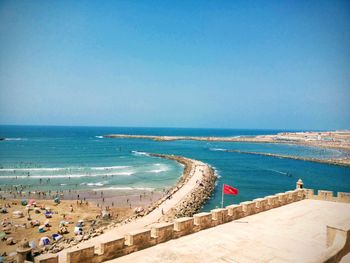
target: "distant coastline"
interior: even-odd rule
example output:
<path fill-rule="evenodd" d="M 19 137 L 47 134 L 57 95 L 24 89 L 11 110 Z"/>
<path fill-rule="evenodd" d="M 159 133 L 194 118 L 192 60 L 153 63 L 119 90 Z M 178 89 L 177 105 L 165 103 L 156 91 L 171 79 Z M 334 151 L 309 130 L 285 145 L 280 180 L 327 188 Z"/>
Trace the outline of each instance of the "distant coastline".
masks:
<path fill-rule="evenodd" d="M 350 152 L 350 131 L 344 131 L 311 132 L 286 132 L 273 135 L 242 136 L 226 137 L 215 137 L 207 136 L 209 137 L 193 136 L 163 136 L 141 135 L 114 134 L 104 135 L 103 138 L 114 138 L 149 139 L 159 141 L 192 140 L 200 141 L 223 142 L 240 142 L 263 143 L 290 144 L 324 148 L 335 149 L 347 152 Z M 350 157 L 326 159 L 301 157 L 266 153 L 246 152 L 235 150 L 227 150 L 233 152 L 237 152 L 249 154 L 262 155 L 281 158 L 286 158 L 307 161 L 331 164 L 335 165 L 350 166 Z"/>

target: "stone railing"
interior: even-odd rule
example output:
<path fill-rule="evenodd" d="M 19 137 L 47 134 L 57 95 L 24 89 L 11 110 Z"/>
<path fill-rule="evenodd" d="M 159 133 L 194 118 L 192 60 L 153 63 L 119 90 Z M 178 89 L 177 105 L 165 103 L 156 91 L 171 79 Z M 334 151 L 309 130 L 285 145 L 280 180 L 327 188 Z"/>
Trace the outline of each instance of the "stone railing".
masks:
<path fill-rule="evenodd" d="M 304 189 L 305 193 L 305 198 L 308 199 L 320 200 L 337 202 L 341 202 L 350 203 L 350 193 L 340 192 L 338 192 L 336 196 L 334 195 L 332 191 L 318 190 L 316 195 L 314 189 Z"/>
<path fill-rule="evenodd" d="M 327 237 L 326 244 L 327 248 L 321 256 L 313 261 L 314 263 L 319 262 L 331 263 L 340 262 L 344 256 L 350 252 L 350 222 L 342 222 L 336 224 L 330 225 L 332 226 L 327 225 Z"/>
<path fill-rule="evenodd" d="M 184 236 L 209 228 L 248 216 L 282 206 L 305 199 L 312 199 L 342 202 L 350 202 L 350 193 L 338 193 L 336 197 L 333 196 L 333 192 L 319 190 L 316 196 L 313 189 L 303 189 L 302 184 L 299 183 L 296 190 L 288 191 L 284 193 L 280 193 L 262 198 L 255 199 L 252 201 L 243 202 L 238 205 L 230 205 L 225 208 L 214 209 L 209 212 L 203 212 L 195 214 L 191 217 L 186 217 L 175 219 L 173 223 L 159 223 L 154 225 L 149 229 L 145 229 L 137 230 L 124 236 L 116 237 L 111 240 L 106 240 L 102 243 L 96 246 L 89 246 L 79 245 L 79 248 L 71 249 L 67 251 L 67 255 L 65 259 L 61 259 L 60 262 L 75 263 L 75 262 L 94 263 L 102 262 L 122 256 L 174 239 Z M 45 254 L 35 258 L 35 263 L 59 263 L 58 255 L 52 254 Z"/>

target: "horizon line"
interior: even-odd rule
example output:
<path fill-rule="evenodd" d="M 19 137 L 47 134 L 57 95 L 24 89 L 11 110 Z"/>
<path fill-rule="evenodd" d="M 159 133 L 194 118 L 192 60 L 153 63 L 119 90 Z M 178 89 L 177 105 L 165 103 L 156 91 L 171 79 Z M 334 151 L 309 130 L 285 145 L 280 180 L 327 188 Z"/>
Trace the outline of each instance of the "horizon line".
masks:
<path fill-rule="evenodd" d="M 312 129 L 284 128 L 242 128 L 224 127 L 220 128 L 216 127 L 185 127 L 167 126 L 169 127 L 161 126 L 119 126 L 97 125 L 78 125 L 56 124 L 4 124 L 0 123 L 0 126 L 26 126 L 31 127 L 33 126 L 38 127 L 42 126 L 43 127 L 71 127 L 71 128 L 75 127 L 98 128 L 133 128 L 166 129 L 198 129 L 221 130 L 268 130 L 291 131 L 345 131 L 350 130 L 350 129 Z"/>

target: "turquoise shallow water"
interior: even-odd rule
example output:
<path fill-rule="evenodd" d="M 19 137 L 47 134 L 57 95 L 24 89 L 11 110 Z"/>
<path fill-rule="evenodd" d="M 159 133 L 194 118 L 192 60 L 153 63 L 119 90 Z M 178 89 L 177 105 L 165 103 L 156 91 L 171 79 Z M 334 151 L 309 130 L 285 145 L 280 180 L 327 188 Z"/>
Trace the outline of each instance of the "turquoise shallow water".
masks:
<path fill-rule="evenodd" d="M 281 159 L 264 156 L 249 155 L 222 151 L 224 149 L 236 149 L 244 151 L 251 151 L 324 158 L 343 157 L 348 154 L 341 151 L 291 145 L 209 142 L 187 141 L 156 142 L 151 140 L 135 139 L 103 139 L 100 135 L 114 133 L 164 135 L 217 136 L 229 136 L 271 134 L 280 132 L 276 130 L 226 130 L 204 129 L 118 128 L 98 127 L 55 127 L 33 126 L 0 126 L 0 136 L 8 139 L 0 142 L 0 184 L 3 189 L 11 185 L 30 185 L 32 190 L 105 189 L 123 190 L 142 189 L 148 190 L 153 189 L 158 190 L 169 187 L 176 183 L 183 170 L 182 166 L 175 162 L 149 156 L 145 153 L 160 153 L 181 155 L 206 162 L 215 168 L 219 176 L 216 189 L 213 196 L 203 209 L 207 210 L 219 205 L 221 196 L 221 186 L 223 182 L 239 188 L 239 195 L 225 197 L 225 204 L 235 203 L 260 197 L 294 188 L 298 178 L 302 178 L 306 187 L 311 188 L 350 192 L 350 168 L 295 160 Z"/>

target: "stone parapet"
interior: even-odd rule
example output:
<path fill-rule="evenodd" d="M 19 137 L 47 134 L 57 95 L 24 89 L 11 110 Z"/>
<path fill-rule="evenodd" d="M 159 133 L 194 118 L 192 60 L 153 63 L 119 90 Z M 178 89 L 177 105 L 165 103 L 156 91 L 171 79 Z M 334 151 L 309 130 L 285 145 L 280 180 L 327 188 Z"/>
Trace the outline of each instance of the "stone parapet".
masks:
<path fill-rule="evenodd" d="M 222 208 L 214 209 L 209 212 L 204 212 L 196 214 L 192 217 L 186 217 L 175 219 L 173 223 L 158 223 L 151 226 L 151 229 L 143 229 L 129 233 L 123 237 L 117 237 L 111 240 L 107 240 L 96 246 L 82 246 L 68 251 L 66 260 L 61 260 L 69 263 L 75 262 L 98 263 L 113 259 L 169 240 L 177 238 L 228 222 L 234 220 L 261 212 L 265 211 L 305 199 L 313 199 L 338 202 L 350 202 L 350 193 L 338 192 L 336 197 L 333 196 L 333 192 L 329 191 L 319 190 L 316 195 L 313 189 L 298 188 L 298 189 L 256 199 L 252 201 L 243 202 L 239 205 L 235 204 Z M 57 255 L 47 254 L 35 258 L 35 263 L 56 263 L 60 260 Z M 329 243 L 332 243 L 333 234 L 332 229 L 329 229 Z"/>
<path fill-rule="evenodd" d="M 161 243 L 169 240 L 173 238 L 174 226 L 174 224 L 172 223 L 158 223 L 160 224 L 153 225 L 151 229 L 151 237 L 156 239 L 157 240 L 156 243 Z"/>
<path fill-rule="evenodd" d="M 339 202 L 350 203 L 350 193 L 340 192 L 338 192 L 337 195 L 337 201 Z"/>
<path fill-rule="evenodd" d="M 217 208 L 219 209 L 215 209 L 211 210 L 213 225 L 217 225 L 225 223 L 227 221 L 228 209 L 222 208 Z"/>
<path fill-rule="evenodd" d="M 125 245 L 130 246 L 142 246 L 150 242 L 151 238 L 151 230 L 145 229 L 141 229 L 143 230 L 136 231 L 129 233 L 125 236 Z"/>
<path fill-rule="evenodd" d="M 182 217 L 184 218 L 179 218 L 174 220 L 174 237 L 180 237 L 189 234 L 193 232 L 194 222 L 194 218 L 192 217 Z"/>
<path fill-rule="evenodd" d="M 120 237 L 115 239 L 101 243 L 97 254 L 101 255 L 103 261 L 109 260 L 120 256 L 122 255 L 122 249 L 124 248 L 125 244 L 125 237 Z"/>
<path fill-rule="evenodd" d="M 269 209 L 271 209 L 279 207 L 279 200 L 278 196 L 274 195 L 269 196 L 265 197 L 267 200 Z"/>
<path fill-rule="evenodd" d="M 338 192 L 336 196 L 334 196 L 334 191 L 318 190 L 316 195 L 315 193 L 316 192 L 312 189 L 304 189 L 304 199 L 311 199 L 327 201 L 339 202 L 350 203 L 350 193 L 342 192 Z M 302 200 L 300 196 L 297 197 L 301 200 Z"/>
<path fill-rule="evenodd" d="M 228 210 L 228 215 L 229 221 L 235 220 L 240 218 L 243 217 L 243 209 L 242 205 L 230 205 L 226 207 Z"/>
<path fill-rule="evenodd" d="M 212 213 L 204 212 L 196 214 L 193 215 L 194 221 L 194 225 L 199 227 L 200 230 L 208 228 L 212 226 Z"/>
<path fill-rule="evenodd" d="M 34 260 L 35 263 L 58 263 L 58 255 L 52 254 L 45 254 L 43 255 L 39 256 L 41 257 L 36 257 Z"/>
<path fill-rule="evenodd" d="M 66 262 L 69 263 L 74 263 L 81 262 L 87 263 L 91 263 L 95 262 L 93 261 L 95 253 L 95 247 L 93 246 L 87 246 L 82 248 L 80 247 L 72 249 L 71 250 L 67 252 L 67 258 Z"/>

